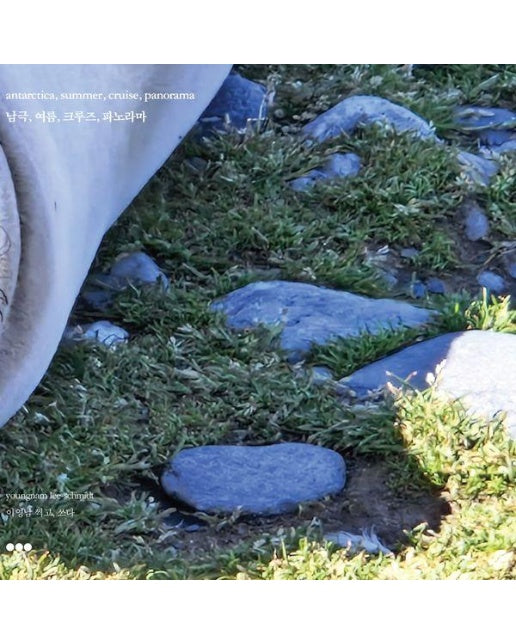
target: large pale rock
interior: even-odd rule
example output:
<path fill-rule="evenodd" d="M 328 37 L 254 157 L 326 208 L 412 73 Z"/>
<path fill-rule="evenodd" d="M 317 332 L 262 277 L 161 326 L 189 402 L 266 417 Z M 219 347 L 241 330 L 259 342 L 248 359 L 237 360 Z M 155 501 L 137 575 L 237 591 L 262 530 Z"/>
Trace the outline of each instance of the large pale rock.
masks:
<path fill-rule="evenodd" d="M 256 282 L 236 290 L 211 305 L 214 310 L 221 310 L 226 314 L 228 325 L 236 329 L 252 328 L 260 324 L 271 325 L 280 323 L 284 325 L 280 341 L 280 346 L 288 352 L 290 361 L 296 362 L 315 344 L 322 345 L 333 339 L 360 335 L 365 332 L 376 333 L 382 330 L 417 326 L 427 323 L 433 314 L 431 310 L 416 307 L 410 304 L 390 299 L 375 299 L 304 283 L 272 280 L 264 282 Z"/>
<path fill-rule="evenodd" d="M 61 339 L 70 311 L 104 234 L 185 136 L 214 96 L 229 71 L 229 65 L 0 65 L 0 292 L 0 427 L 23 404 L 43 376 Z M 145 102 L 108 95 L 127 91 L 141 95 L 160 92 L 192 94 L 193 98 L 186 100 L 152 100 Z M 94 113 L 100 120 L 80 123 L 64 120 L 67 113 Z M 104 114 L 123 115 L 129 111 L 146 114 L 145 120 L 109 120 Z M 62 120 L 45 123 L 35 115 L 53 113 Z M 15 93 L 34 93 L 31 99 L 6 97 Z M 63 99 L 61 93 L 82 93 L 81 98 Z M 28 112 L 27 121 L 12 115 Z M 96 98 L 84 97 L 87 91 Z M 58 99 L 45 93 L 54 92 Z"/>
<path fill-rule="evenodd" d="M 334 138 L 344 133 L 351 134 L 358 126 L 365 126 L 380 122 L 386 123 L 393 127 L 398 133 L 409 131 L 422 138 L 436 139 L 433 128 L 424 119 L 402 106 L 393 103 L 381 97 L 364 95 L 366 96 L 353 96 L 345 99 L 310 122 L 303 129 L 303 133 L 307 138 L 322 142 L 328 139 Z"/>
<path fill-rule="evenodd" d="M 345 485 L 345 463 L 342 457 L 333 450 L 303 443 L 283 443 L 269 446 L 205 446 L 181 451 L 171 460 L 161 478 L 162 485 L 167 494 L 201 511 L 208 512 L 234 512 L 238 510 L 246 514 L 273 515 L 297 510 L 298 504 L 316 500 L 328 495 L 338 493 Z"/>
<path fill-rule="evenodd" d="M 408 347 L 394 354 L 360 369 L 338 382 L 343 389 L 350 388 L 360 399 L 390 382 L 397 386 L 402 385 L 402 380 L 409 379 L 409 383 L 417 389 L 424 389 L 428 386 L 426 374 L 435 372 L 437 365 L 445 361 L 437 382 L 437 389 L 451 399 L 459 398 L 474 415 L 490 418 L 500 411 L 507 412 L 507 425 L 512 436 L 516 439 L 516 335 L 489 331 L 466 331 L 446 334 Z"/>

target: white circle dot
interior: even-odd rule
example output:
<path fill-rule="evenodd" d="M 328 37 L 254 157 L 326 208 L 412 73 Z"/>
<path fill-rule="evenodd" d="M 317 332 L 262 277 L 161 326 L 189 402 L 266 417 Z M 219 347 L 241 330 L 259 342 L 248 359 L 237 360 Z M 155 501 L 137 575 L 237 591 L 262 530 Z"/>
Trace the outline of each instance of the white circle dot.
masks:
<path fill-rule="evenodd" d="M 19 543 L 18 542 L 15 546 L 16 551 L 22 551 L 23 549 L 23 544 Z"/>
<path fill-rule="evenodd" d="M 12 552 L 13 551 L 15 547 L 13 543 L 8 543 L 6 546 L 6 550 L 10 552 Z"/>
<path fill-rule="evenodd" d="M 23 548 L 26 552 L 30 552 L 28 551 L 32 550 L 32 545 L 29 543 L 25 543 L 23 547 Z"/>

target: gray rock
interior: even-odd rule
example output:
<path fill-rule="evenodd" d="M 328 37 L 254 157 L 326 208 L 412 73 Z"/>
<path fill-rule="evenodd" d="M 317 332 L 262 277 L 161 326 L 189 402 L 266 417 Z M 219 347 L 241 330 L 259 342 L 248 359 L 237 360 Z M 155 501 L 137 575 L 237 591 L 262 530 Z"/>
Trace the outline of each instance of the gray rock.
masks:
<path fill-rule="evenodd" d="M 408 259 L 412 259 L 416 257 L 420 254 L 420 251 L 412 247 L 407 247 L 409 248 L 405 248 L 400 251 L 400 256 L 403 258 Z"/>
<path fill-rule="evenodd" d="M 438 278 L 431 278 L 426 281 L 426 286 L 427 290 L 431 293 L 438 294 L 445 294 L 446 290 L 446 287 L 443 281 Z"/>
<path fill-rule="evenodd" d="M 296 191 L 307 191 L 316 183 L 328 181 L 337 178 L 352 177 L 357 175 L 361 167 L 361 161 L 359 156 L 353 153 L 339 154 L 341 153 L 335 153 L 330 156 L 325 164 L 321 168 L 317 168 L 290 182 L 290 186 Z"/>
<path fill-rule="evenodd" d="M 516 136 L 513 136 L 507 140 L 499 145 L 490 147 L 489 150 L 496 154 L 504 154 L 504 153 L 516 151 Z"/>
<path fill-rule="evenodd" d="M 426 293 L 426 288 L 424 284 L 420 281 L 416 281 L 411 284 L 410 291 L 413 298 L 419 299 L 425 297 Z"/>
<path fill-rule="evenodd" d="M 466 176 L 473 182 L 485 186 L 489 185 L 490 181 L 497 172 L 499 168 L 498 163 L 492 160 L 465 151 L 461 151 L 457 156 L 457 160 L 462 167 L 462 169 Z"/>
<path fill-rule="evenodd" d="M 516 149 L 516 130 L 486 130 L 479 133 L 479 140 L 489 151 L 496 153 L 502 153 Z"/>
<path fill-rule="evenodd" d="M 329 449 L 302 443 L 284 443 L 268 446 L 206 446 L 182 450 L 169 463 L 161 478 L 162 486 L 168 495 L 204 512 L 231 512 L 239 511 L 246 514 L 271 515 L 295 511 L 298 504 L 316 500 L 328 495 L 340 492 L 345 484 L 345 462 L 339 454 Z"/>
<path fill-rule="evenodd" d="M 504 264 L 506 269 L 508 273 L 512 278 L 516 279 L 516 251 L 508 253 L 504 256 Z"/>
<path fill-rule="evenodd" d="M 92 274 L 87 279 L 86 284 L 81 293 L 81 297 L 90 308 L 101 311 L 106 311 L 113 302 L 116 294 L 120 291 L 127 285 L 126 281 L 121 278 L 105 274 Z"/>
<path fill-rule="evenodd" d="M 121 257 L 112 267 L 109 274 L 94 274 L 88 277 L 85 288 L 81 291 L 81 298 L 93 309 L 104 311 L 112 304 L 116 294 L 131 284 L 137 286 L 152 283 L 159 281 L 164 290 L 168 290 L 169 282 L 166 276 L 149 256 L 142 252 L 135 252 Z"/>
<path fill-rule="evenodd" d="M 304 283 L 272 280 L 252 283 L 228 294 L 212 304 L 212 309 L 225 312 L 229 326 L 236 329 L 252 328 L 262 324 L 269 325 L 284 324 L 280 339 L 280 347 L 287 351 L 290 362 L 297 362 L 314 344 L 322 345 L 333 339 L 360 335 L 364 332 L 375 333 L 385 329 L 419 326 L 428 322 L 434 313 L 430 310 L 416 307 L 410 304 L 390 299 L 375 299 Z"/>
<path fill-rule="evenodd" d="M 398 386 L 412 374 L 410 385 L 420 390 L 427 388 L 426 374 L 435 372 L 437 365 L 444 361 L 444 366 L 437 380 L 436 389 L 452 399 L 460 398 L 467 409 L 476 416 L 491 418 L 500 411 L 507 412 L 507 426 L 513 438 L 516 437 L 516 335 L 491 331 L 467 331 L 447 334 L 416 344 L 358 370 L 350 376 L 338 382 L 342 389 L 349 388 L 360 398 L 366 397 L 368 392 L 384 387 L 388 381 Z"/>
<path fill-rule="evenodd" d="M 410 131 L 422 138 L 436 139 L 433 128 L 423 119 L 406 108 L 392 103 L 386 99 L 375 96 L 352 96 L 342 101 L 312 121 L 303 128 L 303 132 L 306 137 L 321 142 L 338 136 L 344 133 L 351 133 L 359 126 L 369 125 L 378 122 L 384 122 L 389 124 L 398 132 Z"/>
<path fill-rule="evenodd" d="M 114 297 L 113 293 L 105 290 L 95 289 L 82 291 L 81 296 L 90 309 L 101 311 L 105 312 L 111 305 L 113 303 Z"/>
<path fill-rule="evenodd" d="M 91 341 L 100 343 L 110 347 L 116 344 L 126 341 L 129 337 L 129 333 L 120 327 L 117 326 L 108 321 L 99 321 L 94 323 L 82 325 L 66 327 L 63 337 L 64 341 L 78 342 L 83 341 Z"/>
<path fill-rule="evenodd" d="M 312 375 L 312 379 L 315 384 L 317 384 L 328 381 L 333 379 L 333 372 L 329 368 L 322 366 L 314 366 L 311 370 Z"/>
<path fill-rule="evenodd" d="M 464 205 L 465 225 L 465 232 L 468 239 L 472 241 L 477 241 L 486 237 L 489 233 L 489 221 L 485 213 L 476 202 L 469 202 Z"/>
<path fill-rule="evenodd" d="M 245 78 L 236 73 L 232 73 L 226 79 L 216 95 L 199 119 L 196 135 L 200 137 L 207 136 L 217 131 L 223 131 L 229 126 L 240 130 L 245 128 L 248 121 L 255 121 L 267 118 L 266 87 Z"/>
<path fill-rule="evenodd" d="M 483 131 L 490 131 L 516 127 L 516 114 L 506 109 L 500 108 L 484 107 L 467 105 L 456 109 L 454 116 L 455 123 L 457 128 L 465 132 L 479 133 Z"/>
<path fill-rule="evenodd" d="M 496 294 L 503 293 L 506 289 L 506 285 L 505 281 L 503 277 L 494 272 L 490 271 L 482 271 L 477 277 L 477 281 L 480 286 L 484 287 L 489 290 Z"/>
<path fill-rule="evenodd" d="M 142 252 L 135 252 L 122 257 L 117 261 L 113 265 L 110 271 L 110 277 L 119 280 L 119 284 L 123 287 L 132 284 L 136 285 L 153 283 L 159 281 L 163 287 L 167 288 L 169 284 L 167 278 L 154 261 L 149 256 Z"/>

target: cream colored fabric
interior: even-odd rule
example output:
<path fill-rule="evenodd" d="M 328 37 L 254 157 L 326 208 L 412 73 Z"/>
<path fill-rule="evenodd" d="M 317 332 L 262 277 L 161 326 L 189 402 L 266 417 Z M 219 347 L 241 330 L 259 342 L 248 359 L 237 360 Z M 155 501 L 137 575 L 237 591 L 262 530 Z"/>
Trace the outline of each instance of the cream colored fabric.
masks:
<path fill-rule="evenodd" d="M 0 65 L 0 426 L 4 424 L 23 404 L 42 378 L 56 350 L 72 307 L 104 234 L 187 133 L 218 90 L 230 69 L 230 65 Z M 194 100 L 153 100 L 146 103 L 119 99 L 58 100 L 43 98 L 11 100 L 5 96 L 16 92 L 29 93 L 53 92 L 56 96 L 72 92 L 93 93 L 107 95 L 114 92 L 195 94 Z M 34 115 L 53 112 L 62 116 L 78 111 L 98 115 L 100 122 L 45 122 Z M 103 121 L 108 111 L 121 113 L 145 111 L 146 121 Z M 13 112 L 31 114 L 32 122 L 12 121 Z"/>

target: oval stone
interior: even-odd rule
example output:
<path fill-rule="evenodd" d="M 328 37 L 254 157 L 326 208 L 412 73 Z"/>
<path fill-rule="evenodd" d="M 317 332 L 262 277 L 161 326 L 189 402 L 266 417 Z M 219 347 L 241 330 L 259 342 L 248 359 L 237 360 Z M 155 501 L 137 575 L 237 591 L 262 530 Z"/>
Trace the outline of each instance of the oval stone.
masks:
<path fill-rule="evenodd" d="M 186 449 L 179 452 L 169 463 L 161 478 L 162 486 L 168 495 L 201 511 L 231 513 L 237 511 L 248 514 L 271 515 L 295 511 L 300 503 L 314 501 L 328 495 L 338 493 L 345 486 L 346 472 L 344 459 L 335 451 L 322 447 L 301 443 L 282 443 L 268 446 L 216 446 L 212 445 Z"/>

